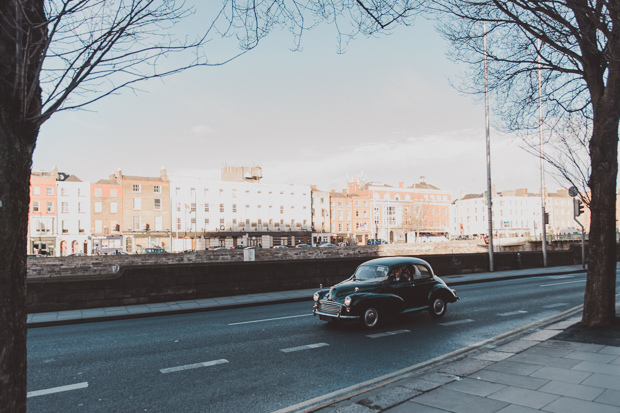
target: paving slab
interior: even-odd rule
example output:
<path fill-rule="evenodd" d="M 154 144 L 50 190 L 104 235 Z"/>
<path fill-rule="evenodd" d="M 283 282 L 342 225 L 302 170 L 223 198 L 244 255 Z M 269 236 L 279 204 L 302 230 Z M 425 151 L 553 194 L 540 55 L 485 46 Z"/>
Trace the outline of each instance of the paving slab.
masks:
<path fill-rule="evenodd" d="M 457 376 L 440 373 L 433 373 L 425 375 L 407 379 L 402 380 L 397 383 L 401 386 L 409 388 L 414 390 L 418 390 L 424 392 L 429 391 L 451 382 L 457 379 Z"/>
<path fill-rule="evenodd" d="M 450 383 L 444 386 L 443 388 L 484 397 L 486 397 L 494 393 L 507 387 L 508 386 L 490 382 L 468 378 L 464 378 Z"/>
<path fill-rule="evenodd" d="M 515 353 L 502 352 L 494 351 L 487 351 L 474 355 L 473 358 L 481 360 L 494 361 L 500 361 L 508 358 L 515 354 Z"/>
<path fill-rule="evenodd" d="M 616 376 L 620 377 L 620 367 L 616 365 L 602 363 L 598 363 L 589 361 L 585 361 L 573 367 L 572 369 L 575 370 L 586 372 L 598 373 Z"/>
<path fill-rule="evenodd" d="M 556 413 L 620 413 L 620 408 L 616 406 L 607 405 L 600 403 L 586 401 L 568 397 L 561 397 L 546 406 L 541 410 Z"/>
<path fill-rule="evenodd" d="M 598 353 L 586 352 L 578 350 L 570 353 L 563 357 L 566 358 L 585 361 L 589 361 L 599 363 L 609 363 L 618 358 L 618 356 Z"/>
<path fill-rule="evenodd" d="M 515 404 L 536 409 L 540 409 L 562 396 L 537 391 L 510 386 L 496 392 L 487 397 L 491 399 L 503 401 L 508 403 Z"/>
<path fill-rule="evenodd" d="M 553 337 L 559 334 L 561 332 L 557 330 L 541 330 L 536 332 L 525 337 L 524 336 L 524 340 L 537 341 L 544 341 Z"/>
<path fill-rule="evenodd" d="M 492 361 L 473 359 L 475 358 L 467 358 L 451 363 L 449 363 L 439 368 L 438 371 L 443 373 L 450 374 L 463 377 L 474 373 L 487 367 L 493 363 Z"/>
<path fill-rule="evenodd" d="M 483 380 L 491 382 L 533 390 L 540 388 L 551 380 L 513 374 L 485 369 L 474 374 L 469 378 Z"/>
<path fill-rule="evenodd" d="M 450 390 L 444 388 L 440 388 L 421 395 L 413 399 L 413 402 L 457 413 L 494 413 L 498 410 L 508 405 L 508 403 L 500 401 L 464 393 Z"/>
<path fill-rule="evenodd" d="M 620 347 L 610 346 L 606 346 L 597 352 L 600 354 L 607 354 L 620 356 Z"/>
<path fill-rule="evenodd" d="M 613 375 L 608 375 L 604 374 L 594 373 L 580 384 L 584 385 L 609 389 L 616 390 L 620 391 L 620 377 Z"/>
<path fill-rule="evenodd" d="M 605 389 L 594 387 L 557 381 L 551 381 L 537 390 L 543 392 L 564 396 L 576 398 L 589 401 L 592 401 L 602 394 L 605 390 Z"/>
<path fill-rule="evenodd" d="M 537 354 L 532 354 L 518 353 L 509 360 L 520 362 L 553 367 L 570 369 L 580 363 L 578 360 L 573 360 Z"/>
<path fill-rule="evenodd" d="M 527 376 L 544 366 L 540 365 L 531 364 L 527 363 L 515 362 L 511 360 L 504 360 L 504 361 L 496 363 L 486 368 L 487 370 L 491 370 L 495 371 L 502 372 Z"/>
<path fill-rule="evenodd" d="M 568 346 L 547 346 L 537 345 L 529 349 L 520 354 L 535 355 L 540 355 L 552 357 L 562 357 L 576 350 Z"/>
<path fill-rule="evenodd" d="M 385 409 L 395 406 L 418 395 L 422 394 L 423 392 L 400 386 L 387 386 L 351 399 L 354 402 L 358 404 L 374 410 Z"/>
<path fill-rule="evenodd" d="M 568 369 L 546 366 L 529 375 L 533 377 L 563 382 L 570 383 L 578 384 L 582 382 L 592 374 L 591 372 L 583 371 L 579 371 Z"/>
<path fill-rule="evenodd" d="M 497 413 L 538 413 L 541 411 L 537 409 L 533 409 L 528 407 L 512 404 L 496 412 Z"/>
<path fill-rule="evenodd" d="M 384 411 L 384 413 L 449 413 L 449 411 L 417 403 L 413 401 L 408 401 L 404 403 Z"/>
<path fill-rule="evenodd" d="M 605 389 L 601 395 L 594 400 L 595 402 L 612 405 L 620 407 L 620 391 L 615 390 Z"/>
<path fill-rule="evenodd" d="M 495 351 L 511 353 L 519 353 L 532 347 L 538 345 L 538 343 L 530 340 L 518 339 L 497 347 L 494 349 Z"/>

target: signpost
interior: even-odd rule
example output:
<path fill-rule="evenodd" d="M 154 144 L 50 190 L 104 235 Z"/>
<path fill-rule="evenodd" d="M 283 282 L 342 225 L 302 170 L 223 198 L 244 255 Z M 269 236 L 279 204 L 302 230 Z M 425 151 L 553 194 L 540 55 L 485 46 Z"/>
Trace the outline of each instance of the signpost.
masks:
<path fill-rule="evenodd" d="M 577 220 L 577 217 L 583 213 L 583 205 L 578 197 L 579 193 L 576 187 L 572 186 L 569 190 L 569 195 L 573 197 L 574 215 L 574 220 L 578 223 L 581 228 L 582 263 L 582 267 L 585 269 L 586 268 L 585 263 L 585 232 L 583 224 Z"/>

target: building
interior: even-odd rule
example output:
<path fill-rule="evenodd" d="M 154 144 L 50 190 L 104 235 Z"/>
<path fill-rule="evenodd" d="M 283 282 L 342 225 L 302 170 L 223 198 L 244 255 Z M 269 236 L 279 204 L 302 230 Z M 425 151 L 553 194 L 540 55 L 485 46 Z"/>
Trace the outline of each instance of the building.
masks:
<path fill-rule="evenodd" d="M 125 244 L 123 241 L 123 228 L 125 228 L 123 220 L 123 193 L 122 186 L 117 179 L 116 174 L 111 174 L 108 179 L 102 179 L 90 185 L 91 205 L 91 220 L 92 248 L 94 252 L 105 254 L 110 254 L 125 251 Z"/>
<path fill-rule="evenodd" d="M 35 171 L 31 173 L 30 184 L 30 198 L 28 232 L 28 254 L 39 254 L 52 256 L 56 256 L 58 249 L 56 245 L 58 232 L 57 231 L 57 214 L 56 181 L 60 177 L 56 166 L 49 172 Z"/>
<path fill-rule="evenodd" d="M 526 237 L 539 237 L 542 233 L 542 221 L 541 192 L 535 193 L 529 193 L 527 189 L 508 190 L 496 193 L 494 185 L 492 191 L 492 200 L 493 204 L 492 221 L 495 236 L 501 238 Z M 456 215 L 453 220 L 452 237 L 462 237 L 479 238 L 488 235 L 488 214 L 486 193 L 481 194 L 462 194 L 462 198 L 454 202 Z M 546 231 L 548 235 L 558 234 L 581 227 L 574 221 L 573 200 L 566 189 L 560 189 L 554 193 L 545 190 L 545 211 L 548 215 L 548 226 Z M 589 228 L 589 219 L 587 219 L 587 228 Z"/>
<path fill-rule="evenodd" d="M 381 239 L 391 243 L 418 242 L 444 240 L 449 231 L 449 209 L 451 201 L 451 194 L 425 182 L 425 178 L 421 176 L 421 181 L 405 188 L 403 181 L 396 187 L 377 182 L 364 182 L 359 180 L 349 183 L 349 190 L 345 193 L 350 197 L 350 201 L 335 199 L 332 209 L 332 230 L 339 237 L 350 231 L 345 231 L 350 217 L 350 227 L 353 234 L 360 242 L 370 239 Z M 344 209 L 340 209 L 341 202 Z"/>
<path fill-rule="evenodd" d="M 56 189 L 58 210 L 57 211 L 58 234 L 57 239 L 58 255 L 63 256 L 79 253 L 90 254 L 91 250 L 90 236 L 91 232 L 90 184 L 82 181 L 73 174 L 63 179 L 56 180 Z M 60 178 L 65 177 L 61 174 Z"/>
<path fill-rule="evenodd" d="M 143 252 L 145 248 L 159 247 L 170 250 L 171 219 L 170 198 L 170 185 L 165 168 L 161 168 L 160 177 L 129 176 L 123 175 L 120 169 L 115 176 L 117 183 L 122 187 L 122 233 L 124 246 L 126 253 Z"/>
<path fill-rule="evenodd" d="M 261 182 L 262 172 L 261 167 L 240 167 L 224 166 L 221 171 L 221 180 L 211 179 L 205 176 L 201 177 L 176 175 L 171 176 L 172 204 L 172 239 L 173 251 L 193 249 L 200 250 L 216 246 L 231 248 L 238 245 L 259 245 L 265 248 L 278 245 L 293 246 L 300 243 L 307 243 L 311 241 L 311 188 L 305 185 L 270 184 Z"/>

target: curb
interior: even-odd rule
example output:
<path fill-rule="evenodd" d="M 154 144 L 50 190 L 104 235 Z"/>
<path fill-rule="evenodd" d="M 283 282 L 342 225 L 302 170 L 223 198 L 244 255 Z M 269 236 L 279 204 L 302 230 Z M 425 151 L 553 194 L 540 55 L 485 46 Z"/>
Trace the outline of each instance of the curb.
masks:
<path fill-rule="evenodd" d="M 272 412 L 276 413 L 310 413 L 384 386 L 419 374 L 446 364 L 460 360 L 487 347 L 499 346 L 516 339 L 528 330 L 542 328 L 571 317 L 583 310 L 582 304 L 562 312 L 519 328 L 447 354 L 400 370 L 380 377 L 321 396 Z"/>
<path fill-rule="evenodd" d="M 460 281 L 456 280 L 452 280 L 447 277 L 454 277 L 454 275 L 442 276 L 438 276 L 448 283 L 449 286 L 456 285 L 462 285 L 475 284 L 489 282 L 518 279 L 550 276 L 572 274 L 583 273 L 588 270 L 582 269 L 579 270 L 574 270 L 553 272 L 542 274 L 521 274 L 509 276 L 501 277 L 494 277 L 475 280 L 466 280 Z M 457 276 L 463 276 L 462 274 Z"/>

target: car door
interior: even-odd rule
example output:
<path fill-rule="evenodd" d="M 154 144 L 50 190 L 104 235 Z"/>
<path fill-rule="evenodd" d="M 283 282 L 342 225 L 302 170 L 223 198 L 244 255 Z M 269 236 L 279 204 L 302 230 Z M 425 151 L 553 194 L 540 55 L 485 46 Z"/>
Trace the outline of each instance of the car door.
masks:
<path fill-rule="evenodd" d="M 390 293 L 397 295 L 403 299 L 405 309 L 406 308 L 411 308 L 415 306 L 415 290 L 413 287 L 413 283 L 410 278 L 407 277 L 408 271 L 407 269 L 408 265 L 403 265 L 399 266 L 393 267 L 388 277 L 388 280 L 390 289 Z M 395 280 L 395 275 L 399 270 L 401 274 L 400 280 Z M 410 274 L 411 269 L 409 269 Z"/>
<path fill-rule="evenodd" d="M 416 264 L 412 266 L 415 271 L 414 276 L 414 288 L 413 299 L 414 303 L 413 306 L 417 308 L 427 306 L 428 304 L 428 298 L 431 291 L 436 282 L 431 275 L 431 271 L 427 267 L 422 264 Z"/>

